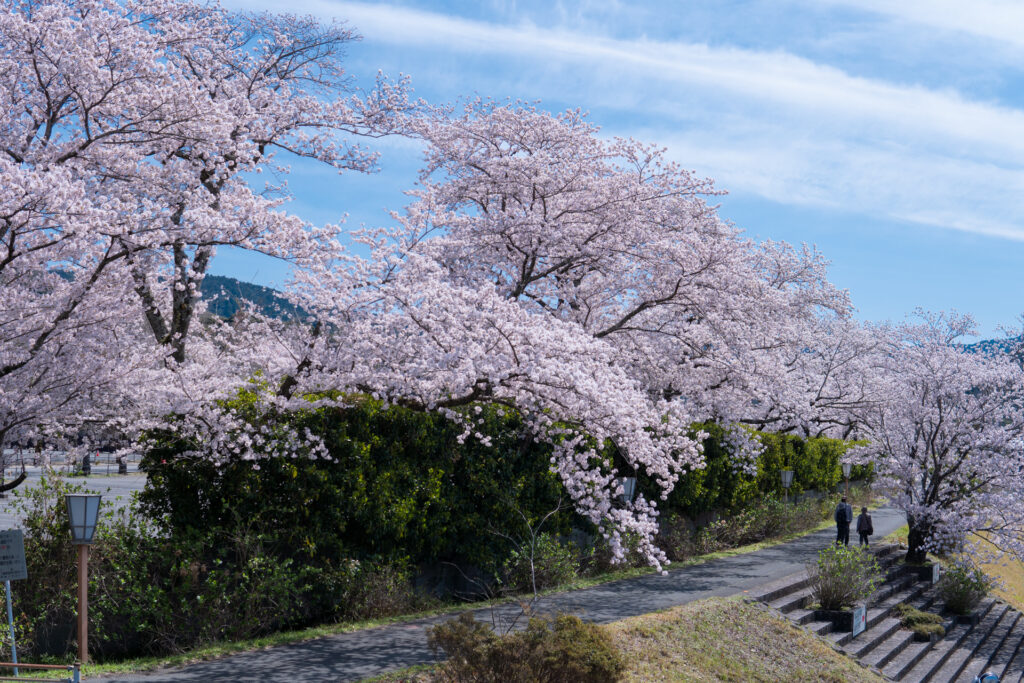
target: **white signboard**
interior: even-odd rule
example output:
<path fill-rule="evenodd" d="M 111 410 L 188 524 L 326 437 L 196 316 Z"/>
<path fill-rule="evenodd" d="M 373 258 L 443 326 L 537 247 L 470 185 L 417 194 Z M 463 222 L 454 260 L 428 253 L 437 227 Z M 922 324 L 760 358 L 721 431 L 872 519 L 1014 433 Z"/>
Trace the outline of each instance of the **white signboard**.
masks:
<path fill-rule="evenodd" d="M 9 529 L 0 531 L 0 581 L 20 580 L 27 578 L 27 572 L 22 529 Z"/>
<path fill-rule="evenodd" d="M 861 605 L 853 607 L 853 614 L 852 635 L 855 636 L 862 632 L 866 629 L 866 606 Z"/>

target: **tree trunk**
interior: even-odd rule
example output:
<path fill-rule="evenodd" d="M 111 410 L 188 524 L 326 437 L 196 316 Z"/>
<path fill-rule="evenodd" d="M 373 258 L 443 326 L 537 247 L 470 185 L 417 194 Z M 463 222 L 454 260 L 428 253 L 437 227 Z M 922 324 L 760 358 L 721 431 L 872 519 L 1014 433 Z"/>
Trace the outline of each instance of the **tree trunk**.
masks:
<path fill-rule="evenodd" d="M 930 534 L 930 527 L 912 518 L 908 517 L 909 532 L 908 537 L 908 549 L 905 559 L 908 564 L 923 564 L 926 560 L 927 551 L 923 547 Z"/>

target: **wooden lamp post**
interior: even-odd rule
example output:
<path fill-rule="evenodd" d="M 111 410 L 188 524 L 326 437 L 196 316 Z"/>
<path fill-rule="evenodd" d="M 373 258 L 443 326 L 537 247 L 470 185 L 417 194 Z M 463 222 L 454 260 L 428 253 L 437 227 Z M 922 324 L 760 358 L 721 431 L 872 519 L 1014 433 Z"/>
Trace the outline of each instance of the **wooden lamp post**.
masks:
<path fill-rule="evenodd" d="M 792 469 L 782 469 L 780 472 L 781 483 L 785 493 L 785 501 L 788 502 L 788 492 L 792 484 L 794 473 Z"/>
<path fill-rule="evenodd" d="M 93 540 L 97 524 L 101 495 L 93 494 L 66 494 L 66 501 L 72 535 L 72 543 L 78 546 L 78 607 L 77 630 L 80 662 L 85 665 L 88 661 L 87 645 L 88 641 L 88 568 L 89 547 Z"/>

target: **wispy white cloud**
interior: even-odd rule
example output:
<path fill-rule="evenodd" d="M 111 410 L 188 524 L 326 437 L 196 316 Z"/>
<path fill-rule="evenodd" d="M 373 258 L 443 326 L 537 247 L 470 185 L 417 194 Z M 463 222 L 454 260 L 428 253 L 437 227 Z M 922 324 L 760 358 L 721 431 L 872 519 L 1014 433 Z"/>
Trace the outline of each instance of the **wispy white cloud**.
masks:
<path fill-rule="evenodd" d="M 498 96 L 509 94 L 507 79 L 530 80 L 532 96 L 627 114 L 628 123 L 613 123 L 614 132 L 664 143 L 683 164 L 716 178 L 730 190 L 753 193 L 783 203 L 811 204 L 1024 241 L 1024 209 L 1017 209 L 1024 182 L 1024 111 L 1005 105 L 972 100 L 959 93 L 856 76 L 835 67 L 780 51 L 759 51 L 694 43 L 612 38 L 523 23 L 502 25 L 405 7 L 326 0 L 294 0 L 288 9 L 350 20 L 369 41 L 397 51 L 427 51 L 462 55 L 467 91 L 484 90 Z M 1010 41 L 1016 39 L 1006 27 L 1024 25 L 1013 17 L 1013 7 L 986 2 L 1000 10 L 970 22 L 944 18 L 932 20 Z M 878 0 L 834 0 L 875 11 L 888 11 L 914 21 L 934 4 L 915 0 L 889 5 Z M 500 67 L 512 58 L 526 71 L 514 74 Z M 280 9 L 280 3 L 263 0 L 265 9 Z M 564 79 L 564 69 L 572 70 L 573 79 Z"/>
<path fill-rule="evenodd" d="M 724 187 L 735 188 L 791 204 L 832 208 L 880 219 L 890 219 L 959 230 L 999 238 L 1024 241 L 1024 206 L 1017 198 L 1024 195 L 1024 173 L 977 161 L 955 160 L 933 154 L 907 155 L 896 149 L 879 149 L 837 140 L 805 141 L 787 146 L 783 154 L 772 142 L 773 137 L 722 136 L 716 145 L 707 145 L 700 134 L 670 134 L 662 140 L 674 158 L 715 178 Z"/>
<path fill-rule="evenodd" d="M 579 62 L 595 67 L 635 71 L 660 81 L 671 80 L 718 90 L 726 90 L 743 99 L 755 99 L 809 111 L 836 113 L 848 118 L 870 118 L 920 133 L 927 132 L 1006 150 L 1007 145 L 1024 152 L 1024 112 L 1003 106 L 970 101 L 954 92 L 899 85 L 848 75 L 841 70 L 782 52 L 761 52 L 694 44 L 633 40 L 616 40 L 529 25 L 505 26 L 402 7 L 326 0 L 298 0 L 292 4 L 317 15 L 345 17 L 375 42 L 407 47 L 425 47 L 487 55 L 511 55 Z M 264 0 L 263 4 L 272 7 L 280 3 Z"/>
<path fill-rule="evenodd" d="M 853 7 L 898 19 L 903 21 L 946 31 L 972 35 L 980 38 L 999 41 L 1018 48 L 1024 48 L 1024 5 L 1016 0 L 1005 1 L 993 0 L 972 0 L 968 3 L 961 0 L 825 0 L 830 3 Z M 811 0 L 816 3 L 821 0 Z"/>

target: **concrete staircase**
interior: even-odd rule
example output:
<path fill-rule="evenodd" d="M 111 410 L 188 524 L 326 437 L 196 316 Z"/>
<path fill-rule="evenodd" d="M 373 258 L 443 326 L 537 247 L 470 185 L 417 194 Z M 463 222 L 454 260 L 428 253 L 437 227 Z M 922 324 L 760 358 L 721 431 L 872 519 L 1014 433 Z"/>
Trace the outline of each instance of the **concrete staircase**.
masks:
<path fill-rule="evenodd" d="M 856 660 L 891 680 L 921 683 L 971 682 L 977 674 L 990 671 L 998 675 L 1003 683 L 1024 683 L 1024 618 L 1021 613 L 998 600 L 987 598 L 978 608 L 980 619 L 977 625 L 957 624 L 952 616 L 945 613 L 930 580 L 925 581 L 899 564 L 905 551 L 894 545 L 872 548 L 885 574 L 885 580 L 867 604 L 866 629 L 855 637 L 850 632 L 835 632 L 831 622 L 815 620 L 814 611 L 807 609 L 811 599 L 807 576 L 803 572 L 768 584 L 751 592 L 751 597 L 767 604 L 804 629 L 825 639 Z M 892 614 L 892 607 L 901 602 L 945 616 L 946 634 L 944 638 L 931 642 L 915 642 L 912 631 L 902 628 L 899 619 Z"/>

